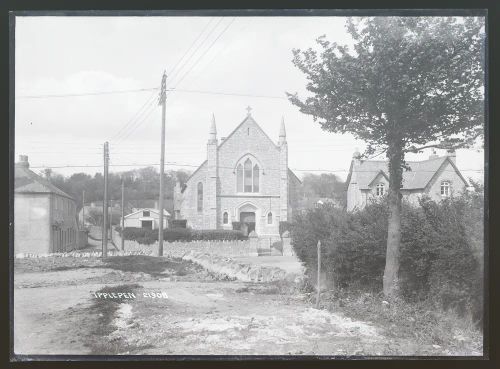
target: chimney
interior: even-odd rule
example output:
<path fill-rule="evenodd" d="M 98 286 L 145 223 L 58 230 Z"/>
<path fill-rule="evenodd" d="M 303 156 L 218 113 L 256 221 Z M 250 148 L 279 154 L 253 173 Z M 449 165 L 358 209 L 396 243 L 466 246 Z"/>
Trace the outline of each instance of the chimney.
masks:
<path fill-rule="evenodd" d="M 456 164 L 456 151 L 453 149 L 449 149 L 451 150 L 447 150 L 447 155 L 450 160 L 455 164 Z"/>
<path fill-rule="evenodd" d="M 430 157 L 429 155 L 429 160 L 438 158 L 439 156 L 437 154 L 435 149 L 433 148 Z"/>
<path fill-rule="evenodd" d="M 354 153 L 353 154 L 352 159 L 354 160 L 354 164 L 358 165 L 358 163 L 359 165 L 361 161 L 360 159 L 361 155 L 358 148 L 356 148 Z"/>
<path fill-rule="evenodd" d="M 28 157 L 27 155 L 19 155 L 19 159 L 18 163 L 15 164 L 20 167 L 29 168 L 29 164 Z"/>

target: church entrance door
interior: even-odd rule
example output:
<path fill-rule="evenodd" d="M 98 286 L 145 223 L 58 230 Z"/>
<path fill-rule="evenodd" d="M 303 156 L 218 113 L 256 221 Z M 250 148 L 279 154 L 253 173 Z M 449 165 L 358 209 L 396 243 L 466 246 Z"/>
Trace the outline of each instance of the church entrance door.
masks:
<path fill-rule="evenodd" d="M 241 229 L 246 236 L 247 236 L 253 231 L 255 231 L 255 218 L 256 220 L 255 212 L 242 212 L 241 211 L 240 216 Z"/>

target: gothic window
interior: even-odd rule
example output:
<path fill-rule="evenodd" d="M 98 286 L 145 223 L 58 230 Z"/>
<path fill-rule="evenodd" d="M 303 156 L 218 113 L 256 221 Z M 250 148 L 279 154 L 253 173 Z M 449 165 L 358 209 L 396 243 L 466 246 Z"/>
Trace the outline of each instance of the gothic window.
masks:
<path fill-rule="evenodd" d="M 252 163 L 249 158 L 244 162 L 244 192 L 253 192 L 252 189 Z"/>
<path fill-rule="evenodd" d="M 383 183 L 379 183 L 378 185 L 377 183 L 376 190 L 376 196 L 383 196 L 385 192 L 385 185 Z"/>
<path fill-rule="evenodd" d="M 237 192 L 253 193 L 259 192 L 260 188 L 259 184 L 260 182 L 260 169 L 258 164 L 253 164 L 251 159 L 247 158 L 243 164 L 238 164 L 236 171 L 237 177 Z"/>
<path fill-rule="evenodd" d="M 237 192 L 243 192 L 243 167 L 240 163 L 237 167 Z"/>
<path fill-rule="evenodd" d="M 199 182 L 197 188 L 197 208 L 198 212 L 201 212 L 203 209 L 203 186 L 202 182 Z"/>
<path fill-rule="evenodd" d="M 267 224 L 272 224 L 273 222 L 273 217 L 272 212 L 269 212 L 267 218 Z"/>
<path fill-rule="evenodd" d="M 251 192 L 259 192 L 259 167 L 256 163 L 253 168 L 253 191 Z"/>
<path fill-rule="evenodd" d="M 223 224 L 228 224 L 228 214 L 229 213 L 225 212 L 223 214 Z"/>
<path fill-rule="evenodd" d="M 440 190 L 441 196 L 446 197 L 448 197 L 450 194 L 450 182 L 448 181 L 444 181 L 442 182 L 441 183 Z"/>

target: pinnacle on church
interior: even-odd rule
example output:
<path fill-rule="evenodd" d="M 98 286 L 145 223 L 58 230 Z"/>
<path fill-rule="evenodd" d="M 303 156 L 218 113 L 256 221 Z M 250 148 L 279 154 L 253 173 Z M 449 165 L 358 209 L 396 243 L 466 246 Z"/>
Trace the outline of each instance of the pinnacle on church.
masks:
<path fill-rule="evenodd" d="M 247 111 L 247 116 L 250 117 L 251 115 L 252 108 L 249 106 L 248 105 L 246 109 Z"/>
<path fill-rule="evenodd" d="M 281 124 L 280 129 L 279 137 L 282 138 L 282 137 L 285 138 L 286 136 L 286 132 L 285 128 L 284 117 L 282 116 Z"/>
<path fill-rule="evenodd" d="M 216 115 L 212 114 L 212 120 L 209 132 L 209 136 L 210 135 L 215 137 L 217 133 L 216 129 L 215 116 Z"/>

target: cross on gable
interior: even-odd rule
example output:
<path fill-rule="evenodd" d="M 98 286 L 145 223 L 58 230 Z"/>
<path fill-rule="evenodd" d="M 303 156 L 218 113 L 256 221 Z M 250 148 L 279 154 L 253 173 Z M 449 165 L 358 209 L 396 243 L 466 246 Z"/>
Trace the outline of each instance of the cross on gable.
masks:
<path fill-rule="evenodd" d="M 250 116 L 251 115 L 251 111 L 252 109 L 249 105 L 246 109 L 247 111 L 247 115 Z"/>

